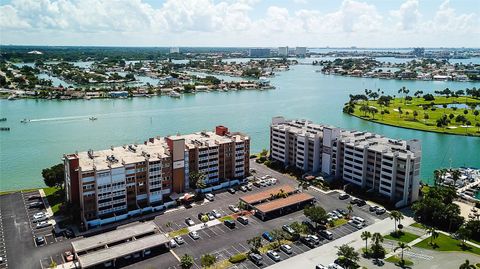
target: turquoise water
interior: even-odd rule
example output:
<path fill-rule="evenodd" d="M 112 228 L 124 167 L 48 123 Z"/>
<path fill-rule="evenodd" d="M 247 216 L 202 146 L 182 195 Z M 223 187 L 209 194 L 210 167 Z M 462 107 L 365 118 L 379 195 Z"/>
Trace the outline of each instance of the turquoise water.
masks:
<path fill-rule="evenodd" d="M 136 142 L 140 143 L 149 137 L 211 129 L 216 125 L 223 124 L 234 130 L 244 131 L 252 137 L 252 152 L 267 148 L 269 143 L 269 125 L 271 117 L 281 115 L 290 118 L 306 118 L 316 122 L 334 125 L 345 128 L 371 131 L 395 138 L 409 139 L 414 137 L 423 141 L 422 177 L 427 179 L 431 178 L 432 171 L 439 166 L 455 166 L 480 167 L 480 138 L 436 134 L 380 125 L 345 115 L 341 112 L 343 103 L 347 101 L 348 95 L 361 92 L 366 88 L 376 89 L 381 88 L 388 94 L 396 94 L 399 88 L 405 85 L 413 92 L 419 90 L 430 92 L 448 87 L 453 90 L 480 85 L 466 82 L 403 81 L 333 76 L 327 76 L 314 71 L 319 68 L 309 65 L 292 66 L 290 71 L 280 73 L 270 81 L 278 89 L 266 91 L 215 92 L 186 95 L 179 99 L 165 97 L 124 99 L 86 100 L 59 101 L 55 100 L 18 100 L 14 101 L 0 100 L 0 117 L 7 117 L 7 122 L 0 122 L 0 126 L 7 126 L 11 128 L 11 132 L 0 132 L 0 191 L 42 186 L 41 169 L 60 162 L 63 154 L 91 149 L 104 149 L 110 146 Z M 19 122 L 25 117 L 33 121 L 25 125 Z M 89 121 L 88 117 L 94 115 L 98 117 L 98 121 Z"/>

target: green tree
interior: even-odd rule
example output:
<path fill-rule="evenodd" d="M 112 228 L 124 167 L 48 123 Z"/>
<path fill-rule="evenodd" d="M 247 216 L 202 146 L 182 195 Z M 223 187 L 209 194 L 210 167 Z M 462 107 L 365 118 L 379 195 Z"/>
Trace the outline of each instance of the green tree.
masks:
<path fill-rule="evenodd" d="M 215 264 L 217 260 L 216 256 L 215 256 L 211 254 L 205 254 L 201 256 L 201 266 L 205 268 L 209 267 Z"/>
<path fill-rule="evenodd" d="M 48 168 L 46 168 L 42 170 L 42 176 L 44 180 L 44 183 L 49 187 L 62 187 L 64 182 L 64 165 L 62 164 L 58 164 Z"/>
<path fill-rule="evenodd" d="M 259 253 L 259 248 L 263 247 L 262 246 L 262 241 L 261 237 L 257 236 L 256 236 L 252 238 L 247 240 L 247 244 L 251 246 L 251 252 L 258 253 Z"/>
<path fill-rule="evenodd" d="M 403 265 L 404 262 L 404 250 L 406 249 L 410 249 L 411 247 L 405 243 L 403 242 L 398 242 L 398 246 L 394 248 L 394 251 L 398 251 L 396 250 L 401 249 L 401 261 Z"/>
<path fill-rule="evenodd" d="M 270 233 L 271 235 L 275 240 L 276 241 L 275 248 L 279 248 L 282 242 L 282 240 L 286 239 L 287 235 L 283 230 L 279 229 L 273 229 Z"/>
<path fill-rule="evenodd" d="M 303 224 L 296 221 L 292 223 L 289 226 L 294 230 L 296 234 L 306 234 L 307 232 L 307 227 Z"/>
<path fill-rule="evenodd" d="M 206 177 L 204 173 L 201 173 L 193 172 L 189 174 L 190 186 L 192 186 L 198 189 L 202 189 L 206 187 L 205 180 Z"/>
<path fill-rule="evenodd" d="M 365 241 L 365 250 L 368 254 L 368 241 L 372 236 L 372 234 L 368 231 L 363 231 L 361 235 L 361 239 Z"/>
<path fill-rule="evenodd" d="M 397 221 L 400 225 L 401 218 L 402 219 L 404 218 L 403 214 L 399 211 L 398 211 L 395 210 L 390 212 L 390 219 L 393 219 L 395 224 L 394 231 L 396 234 L 397 232 Z"/>
<path fill-rule="evenodd" d="M 348 216 L 351 217 L 351 215 L 353 212 L 353 206 L 350 204 L 347 205 Z"/>
<path fill-rule="evenodd" d="M 385 240 L 384 239 L 383 237 L 380 233 L 376 232 L 378 233 L 373 233 L 372 236 L 371 240 L 372 242 L 371 250 L 372 250 L 373 257 L 378 258 L 384 257 L 385 251 L 381 243 Z"/>
<path fill-rule="evenodd" d="M 180 262 L 180 264 L 182 269 L 188 269 L 192 267 L 194 263 L 194 260 L 192 256 L 187 254 L 185 254 L 181 257 Z"/>
<path fill-rule="evenodd" d="M 430 238 L 430 245 L 434 246 L 434 242 L 433 242 L 437 237 L 438 239 L 439 234 L 434 227 L 429 227 L 427 231 L 427 233 L 431 235 Z"/>
<path fill-rule="evenodd" d="M 460 241 L 461 239 L 462 245 L 465 245 L 466 241 L 471 237 L 471 231 L 464 226 L 462 226 L 457 230 L 457 234 Z"/>
<path fill-rule="evenodd" d="M 320 224 L 326 222 L 328 218 L 327 212 L 322 207 L 318 206 L 309 206 L 311 207 L 306 207 L 304 210 L 304 215 L 308 218 L 314 223 L 315 223 L 315 228 L 317 228 L 318 224 Z"/>
<path fill-rule="evenodd" d="M 266 157 L 268 154 L 268 150 L 264 148 L 263 148 L 261 152 L 260 151 L 260 156 Z"/>
<path fill-rule="evenodd" d="M 354 248 L 346 244 L 339 246 L 337 253 L 337 256 L 339 256 L 340 265 L 344 267 L 345 268 L 356 268 L 356 264 L 359 260 L 360 259 L 358 251 L 357 253 Z"/>

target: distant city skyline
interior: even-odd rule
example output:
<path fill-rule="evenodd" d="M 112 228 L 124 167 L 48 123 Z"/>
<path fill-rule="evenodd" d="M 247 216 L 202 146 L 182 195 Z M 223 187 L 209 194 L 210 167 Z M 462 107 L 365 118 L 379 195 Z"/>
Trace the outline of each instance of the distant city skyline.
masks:
<path fill-rule="evenodd" d="M 480 11 L 476 0 L 437 1 L 401 0 L 384 1 L 378 0 L 346 0 L 340 1 L 314 0 L 220 0 L 191 0 L 179 1 L 127 0 L 105 1 L 83 0 L 60 1 L 54 0 L 4 0 L 0 6 L 0 19 L 1 45 L 10 45 L 133 46 L 177 47 L 278 47 L 282 46 L 331 47 L 395 48 L 410 47 L 480 47 Z"/>

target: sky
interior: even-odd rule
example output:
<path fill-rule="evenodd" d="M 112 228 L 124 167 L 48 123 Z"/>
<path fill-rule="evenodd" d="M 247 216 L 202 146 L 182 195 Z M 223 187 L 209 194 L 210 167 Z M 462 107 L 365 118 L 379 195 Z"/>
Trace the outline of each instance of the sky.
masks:
<path fill-rule="evenodd" d="M 280 46 L 335 47 L 364 47 L 387 48 L 410 47 L 480 47 L 480 0 L 292 0 L 0 0 L 0 45 L 29 45 L 132 46 L 177 47 L 189 46 L 222 47 L 276 47 Z"/>

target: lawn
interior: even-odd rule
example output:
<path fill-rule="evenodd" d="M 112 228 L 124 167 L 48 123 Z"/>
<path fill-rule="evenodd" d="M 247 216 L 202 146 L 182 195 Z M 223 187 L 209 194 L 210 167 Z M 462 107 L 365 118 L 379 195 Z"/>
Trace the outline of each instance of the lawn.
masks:
<path fill-rule="evenodd" d="M 400 257 L 396 256 L 392 256 L 386 259 L 385 260 L 385 261 L 399 265 L 400 265 L 401 261 Z M 413 262 L 409 260 L 404 258 L 404 261 L 403 266 L 412 266 L 413 264 Z"/>
<path fill-rule="evenodd" d="M 452 97 L 436 96 L 434 101 L 425 101 L 423 98 L 418 98 L 414 97 L 412 101 L 405 102 L 405 98 L 397 98 L 393 99 L 388 107 L 381 107 L 377 102 L 372 100 L 366 101 L 358 101 L 355 107 L 353 115 L 363 119 L 379 123 L 402 127 L 427 131 L 465 135 L 480 136 L 480 127 L 475 127 L 475 123 L 480 123 L 480 116 L 475 116 L 472 109 L 466 108 L 467 114 L 464 113 L 465 108 L 443 108 L 443 104 L 454 106 L 460 106 L 469 103 L 475 103 L 480 107 L 480 99 L 475 99 L 465 96 L 456 98 Z M 471 127 L 465 128 L 463 123 L 456 122 L 454 117 L 447 127 L 436 127 L 436 121 L 445 115 L 449 116 L 451 114 L 455 117 L 460 114 L 465 117 L 471 123 Z M 360 110 L 363 103 L 370 107 L 374 107 L 379 111 L 376 114 L 366 113 Z M 433 102 L 434 106 L 424 110 L 422 105 L 430 105 Z M 428 119 L 423 118 L 426 113 L 428 115 Z M 386 112 L 382 116 L 381 111 Z M 417 113 L 416 117 L 413 113 Z"/>
<path fill-rule="evenodd" d="M 446 235 L 440 233 L 438 238 L 434 240 L 434 246 L 430 245 L 430 237 L 425 239 L 413 246 L 417 247 L 439 251 L 455 251 L 466 252 L 474 254 L 480 255 L 480 248 L 479 248 L 466 244 L 466 246 L 462 246 L 461 242 Z"/>
<path fill-rule="evenodd" d="M 43 189 L 44 191 L 49 204 L 52 210 L 54 215 L 58 213 L 60 207 L 64 201 L 64 190 L 61 188 L 52 187 L 48 187 Z"/>
<path fill-rule="evenodd" d="M 234 218 L 232 216 L 228 215 L 223 217 L 222 217 L 218 219 L 220 222 L 224 222 L 226 220 L 234 220 Z"/>
<path fill-rule="evenodd" d="M 411 233 L 405 232 L 399 232 L 398 235 L 393 232 L 388 235 L 384 236 L 385 239 L 393 240 L 402 242 L 407 243 L 408 243 L 420 237 L 420 236 Z"/>
<path fill-rule="evenodd" d="M 424 225 L 421 224 L 416 222 L 416 223 L 411 224 L 410 226 L 417 228 L 424 229 L 425 229 Z"/>
<path fill-rule="evenodd" d="M 339 218 L 341 219 L 334 220 L 333 223 L 334 225 L 328 228 L 332 228 L 340 226 L 345 224 L 348 223 L 348 220 L 344 218 Z"/>
<path fill-rule="evenodd" d="M 184 235 L 188 233 L 189 233 L 189 232 L 188 228 L 184 227 L 184 228 L 174 231 L 170 232 L 169 235 L 170 237 L 174 237 Z"/>

